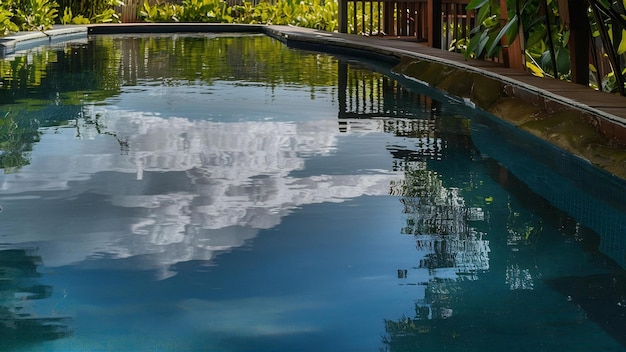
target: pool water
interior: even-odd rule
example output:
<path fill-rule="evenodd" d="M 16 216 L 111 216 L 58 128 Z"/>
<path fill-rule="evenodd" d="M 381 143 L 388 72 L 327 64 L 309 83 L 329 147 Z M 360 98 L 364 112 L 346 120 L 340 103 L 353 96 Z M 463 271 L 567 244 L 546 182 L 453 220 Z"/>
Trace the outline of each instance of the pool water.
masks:
<path fill-rule="evenodd" d="M 479 111 L 427 87 L 394 75 L 391 66 L 364 60 L 290 48 L 266 35 L 194 35 L 93 37 L 88 40 L 18 54 L 1 62 L 0 186 L 0 344 L 3 349 L 22 351 L 339 351 L 623 351 L 626 347 L 626 204 L 624 183 Z"/>

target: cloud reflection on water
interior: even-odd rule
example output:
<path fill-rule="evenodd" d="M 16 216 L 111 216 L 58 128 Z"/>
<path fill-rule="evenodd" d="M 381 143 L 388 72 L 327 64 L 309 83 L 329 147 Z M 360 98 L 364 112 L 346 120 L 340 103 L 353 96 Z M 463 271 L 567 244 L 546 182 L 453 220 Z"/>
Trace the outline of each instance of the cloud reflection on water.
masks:
<path fill-rule="evenodd" d="M 140 257 L 144 269 L 160 269 L 163 278 L 173 274 L 166 269 L 169 265 L 188 260 L 210 260 L 219 252 L 242 246 L 257 235 L 259 230 L 273 228 L 290 212 L 306 204 L 343 201 L 365 195 L 387 195 L 392 182 L 402 178 L 401 173 L 382 170 L 362 170 L 362 174 L 312 174 L 296 177 L 291 173 L 304 169 L 307 156 L 330 156 L 336 148 L 339 133 L 336 120 L 324 120 L 300 122 L 253 121 L 228 123 L 180 118 L 163 118 L 153 114 L 113 109 L 105 106 L 88 106 L 83 114 L 93 118 L 76 121 L 82 138 L 75 138 L 71 129 L 60 129 L 57 134 L 47 133 L 33 152 L 33 162 L 16 174 L 2 175 L 3 194 L 18 197 L 22 194 L 35 192 L 44 198 L 61 194 L 60 203 L 71 202 L 72 198 L 90 194 L 105 198 L 109 205 L 102 213 L 90 212 L 91 221 L 101 225 L 90 234 L 80 233 L 77 224 L 84 220 L 69 221 L 57 230 L 72 243 L 74 256 L 42 245 L 41 251 L 47 266 L 58 266 L 101 256 L 119 258 Z M 29 234 L 28 242 L 60 241 L 51 233 Z M 128 209 L 129 216 L 122 219 L 110 217 L 110 207 Z M 98 178 L 98 174 L 110 172 L 135 176 Z M 121 224 L 108 224 L 126 220 L 122 225 L 126 232 L 112 229 Z M 4 238 L 13 243 L 20 243 L 21 238 Z M 98 123 L 83 123 L 97 117 Z M 155 177 L 146 178 L 148 173 Z"/>

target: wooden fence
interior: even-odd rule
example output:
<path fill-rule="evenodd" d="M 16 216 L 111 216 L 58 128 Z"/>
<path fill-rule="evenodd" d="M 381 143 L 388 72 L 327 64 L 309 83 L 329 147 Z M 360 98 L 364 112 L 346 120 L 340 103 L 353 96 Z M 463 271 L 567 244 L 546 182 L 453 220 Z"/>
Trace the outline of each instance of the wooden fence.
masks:
<path fill-rule="evenodd" d="M 466 38 L 474 24 L 475 15 L 474 11 L 464 9 L 470 0 L 447 0 L 443 1 L 423 0 L 406 0 L 402 1 L 390 0 L 373 1 L 369 0 L 339 0 L 339 27 L 341 32 L 369 35 L 380 35 L 409 38 L 413 38 L 418 41 L 429 42 L 432 46 L 446 49 L 452 46 L 461 38 Z"/>
<path fill-rule="evenodd" d="M 139 5 L 139 0 L 124 0 L 123 5 L 116 8 L 116 10 L 120 15 L 120 21 L 123 23 L 130 23 L 137 22 L 138 18 L 137 14 L 139 9 L 140 3 Z"/>

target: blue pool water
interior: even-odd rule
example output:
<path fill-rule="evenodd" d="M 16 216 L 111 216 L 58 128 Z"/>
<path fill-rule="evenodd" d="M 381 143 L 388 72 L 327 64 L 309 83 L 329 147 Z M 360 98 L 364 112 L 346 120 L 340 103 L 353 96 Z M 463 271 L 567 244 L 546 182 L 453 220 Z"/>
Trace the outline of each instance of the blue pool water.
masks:
<path fill-rule="evenodd" d="M 21 351 L 620 351 L 626 350 L 626 227 L 624 183 L 544 143 L 436 91 L 395 76 L 391 67 L 353 58 L 291 49 L 268 36 L 198 35 L 101 37 L 6 58 L 2 64 L 0 147 L 0 207 L 0 344 L 3 349 Z"/>

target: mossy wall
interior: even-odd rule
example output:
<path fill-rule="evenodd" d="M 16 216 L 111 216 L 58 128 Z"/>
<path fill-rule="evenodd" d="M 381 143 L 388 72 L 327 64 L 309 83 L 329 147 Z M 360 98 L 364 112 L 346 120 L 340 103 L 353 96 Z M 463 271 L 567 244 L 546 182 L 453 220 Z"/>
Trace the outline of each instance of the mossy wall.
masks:
<path fill-rule="evenodd" d="M 497 79 L 475 72 L 468 71 L 442 63 L 417 59 L 410 57 L 403 57 L 393 71 L 427 83 L 433 87 L 460 98 L 468 99 L 478 108 L 488 112 L 532 134 L 564 149 L 619 177 L 626 179 L 626 139 L 619 137 L 626 133 L 615 130 L 623 128 L 600 120 L 600 117 L 594 116 L 575 108 L 551 100 L 519 87 L 513 87 Z"/>

